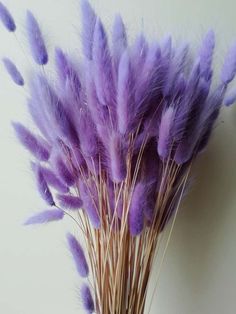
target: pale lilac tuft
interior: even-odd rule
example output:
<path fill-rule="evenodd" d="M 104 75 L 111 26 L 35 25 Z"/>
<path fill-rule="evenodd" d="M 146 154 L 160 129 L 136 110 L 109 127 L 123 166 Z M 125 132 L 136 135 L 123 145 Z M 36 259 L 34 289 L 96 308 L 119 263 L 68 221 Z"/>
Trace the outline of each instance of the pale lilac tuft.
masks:
<path fill-rule="evenodd" d="M 138 182 L 133 190 L 131 202 L 129 210 L 129 226 L 130 232 L 132 236 L 136 236 L 140 234 L 142 231 L 144 227 L 144 213 L 145 197 L 146 189 L 144 183 Z"/>
<path fill-rule="evenodd" d="M 112 62 L 108 44 L 107 36 L 103 25 L 99 18 L 97 20 L 94 32 L 93 54 L 94 70 L 94 80 L 96 88 L 97 94 L 99 100 L 102 105 L 107 105 L 111 106 L 114 101 L 114 85 L 112 67 Z"/>
<path fill-rule="evenodd" d="M 8 58 L 4 58 L 3 61 L 5 67 L 10 76 L 15 83 L 16 84 L 20 86 L 23 86 L 24 84 L 24 80 L 21 74 L 14 63 L 9 59 Z"/>
<path fill-rule="evenodd" d="M 213 30 L 209 30 L 205 36 L 202 42 L 202 44 L 199 53 L 200 61 L 200 65 L 201 75 L 207 80 L 209 80 L 211 78 L 212 74 L 212 64 L 213 54 L 215 46 L 215 34 Z"/>
<path fill-rule="evenodd" d="M 86 284 L 83 284 L 81 288 L 81 297 L 83 306 L 87 313 L 93 313 L 95 309 L 94 304 L 93 298 L 92 297 L 91 292 L 89 288 Z"/>
<path fill-rule="evenodd" d="M 236 90 L 232 90 L 234 91 L 231 91 L 227 94 L 226 95 L 224 99 L 224 105 L 226 106 L 230 106 L 236 103 Z"/>
<path fill-rule="evenodd" d="M 45 167 L 40 165 L 36 165 L 36 164 L 32 162 L 31 165 L 33 171 L 35 171 L 37 167 L 39 167 L 48 185 L 49 185 L 57 190 L 58 192 L 63 193 L 67 193 L 69 192 L 69 188 L 59 179 L 51 169 Z"/>
<path fill-rule="evenodd" d="M 57 198 L 59 201 L 60 206 L 65 208 L 68 209 L 72 210 L 81 208 L 83 204 L 82 200 L 79 197 L 70 195 L 58 194 L 57 193 Z"/>
<path fill-rule="evenodd" d="M 117 92 L 117 111 L 118 129 L 121 134 L 125 134 L 128 129 L 130 121 L 130 115 L 132 115 L 132 109 L 134 105 L 134 94 L 133 78 L 130 60 L 129 56 L 128 51 L 125 51 L 122 56 L 119 65 L 118 75 Z"/>
<path fill-rule="evenodd" d="M 23 146 L 32 154 L 38 159 L 43 161 L 47 161 L 49 159 L 50 153 L 49 148 L 45 141 L 41 138 L 38 136 L 34 135 L 25 127 L 22 124 L 14 122 L 12 124 L 17 136 L 17 137 Z"/>
<path fill-rule="evenodd" d="M 96 187 L 94 184 L 92 184 L 88 186 L 88 183 L 84 182 L 81 180 L 79 180 L 79 192 L 83 203 L 83 207 L 88 216 L 91 223 L 95 229 L 99 229 L 101 225 L 100 217 L 99 212 L 99 208 L 98 195 Z"/>
<path fill-rule="evenodd" d="M 42 171 L 40 167 L 36 165 L 35 170 L 36 182 L 38 190 L 42 198 L 48 205 L 53 206 L 55 205 L 55 203 L 51 192 L 46 181 Z"/>
<path fill-rule="evenodd" d="M 121 138 L 118 134 L 114 133 L 110 135 L 109 144 L 109 156 L 110 166 L 111 178 L 113 182 L 117 182 L 118 183 L 124 180 L 126 176 L 126 160 L 125 151 L 122 143 Z"/>
<path fill-rule="evenodd" d="M 48 60 L 48 55 L 44 40 L 38 23 L 33 14 L 29 11 L 27 11 L 27 16 L 26 20 L 28 36 L 30 46 L 32 55 L 35 62 L 40 65 L 44 65 L 47 64 Z"/>
<path fill-rule="evenodd" d="M 55 171 L 59 177 L 66 185 L 70 187 L 70 186 L 74 185 L 76 179 L 75 177 L 68 168 L 67 166 L 60 156 L 55 153 L 53 153 L 51 160 L 52 167 L 56 170 Z"/>
<path fill-rule="evenodd" d="M 54 221 L 62 220 L 64 216 L 64 212 L 62 210 L 58 209 L 51 209 L 39 213 L 29 218 L 24 224 L 27 225 L 38 224 L 42 224 Z"/>
<path fill-rule="evenodd" d="M 112 37 L 112 41 L 113 55 L 114 61 L 116 65 L 116 67 L 119 63 L 120 58 L 126 49 L 127 47 L 127 38 L 125 26 L 122 19 L 120 15 L 116 15 L 113 26 Z"/>
<path fill-rule="evenodd" d="M 6 28 L 8 31 L 13 32 L 17 29 L 16 28 L 15 22 L 11 14 L 8 9 L 7 9 L 5 5 L 3 5 L 0 1 L 0 18 L 3 24 Z"/>
<path fill-rule="evenodd" d="M 160 157 L 165 159 L 166 158 L 169 156 L 170 148 L 170 147 L 172 143 L 171 133 L 171 129 L 173 124 L 174 116 L 175 113 L 173 107 L 170 107 L 166 109 L 162 116 L 160 125 L 159 129 L 158 148 L 158 153 Z"/>
<path fill-rule="evenodd" d="M 224 84 L 228 84 L 234 79 L 236 72 L 236 43 L 234 43 L 229 50 L 225 58 L 221 73 L 221 79 Z"/>
<path fill-rule="evenodd" d="M 80 276 L 83 278 L 87 277 L 89 273 L 89 270 L 85 255 L 83 249 L 76 239 L 72 234 L 68 233 L 67 235 L 67 239 L 70 251 L 73 257 L 76 267 L 77 270 Z"/>
<path fill-rule="evenodd" d="M 85 56 L 86 56 L 88 60 L 92 60 L 93 40 L 94 31 L 97 17 L 88 0 L 81 0 L 82 23 L 82 38 L 83 52 Z"/>

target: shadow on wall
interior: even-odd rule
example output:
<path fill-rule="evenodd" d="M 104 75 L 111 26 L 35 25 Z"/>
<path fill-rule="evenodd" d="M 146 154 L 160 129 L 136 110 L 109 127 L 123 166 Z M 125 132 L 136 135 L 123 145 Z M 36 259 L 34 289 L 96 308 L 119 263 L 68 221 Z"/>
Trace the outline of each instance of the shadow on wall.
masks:
<path fill-rule="evenodd" d="M 236 119 L 236 106 L 228 109 L 224 109 L 207 150 L 200 156 L 198 161 L 195 165 L 192 173 L 195 181 L 178 215 L 172 238 L 167 256 L 167 266 L 175 261 L 175 272 L 180 272 L 181 282 L 183 286 L 183 293 L 182 298 L 186 297 L 189 311 L 194 304 L 198 309 L 192 309 L 192 313 L 200 313 L 200 307 L 203 306 L 204 313 L 208 313 L 204 307 L 207 294 L 211 293 L 215 280 L 218 285 L 217 276 L 222 278 L 222 274 L 217 273 L 219 259 L 215 258 L 220 254 L 222 249 L 225 245 L 222 239 L 230 226 L 234 224 L 235 228 L 230 231 L 236 230 Z M 230 241 L 230 237 L 227 236 L 227 246 L 235 246 L 234 241 Z M 236 235 L 234 231 L 234 240 Z M 177 287 L 178 283 L 174 282 Z M 236 288 L 236 286 L 230 288 Z"/>

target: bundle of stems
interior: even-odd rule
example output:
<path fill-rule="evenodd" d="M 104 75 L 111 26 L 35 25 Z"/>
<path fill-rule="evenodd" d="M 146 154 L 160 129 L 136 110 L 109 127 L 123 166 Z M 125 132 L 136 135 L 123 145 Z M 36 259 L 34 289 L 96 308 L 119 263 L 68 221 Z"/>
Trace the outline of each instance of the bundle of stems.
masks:
<path fill-rule="evenodd" d="M 171 221 L 166 242 L 160 258 L 161 267 L 180 203 L 187 190 L 188 180 L 191 167 L 197 156 L 205 149 L 223 103 L 228 106 L 235 102 L 236 92 L 227 88 L 236 75 L 236 44 L 230 48 L 223 65 L 219 82 L 212 88 L 212 64 L 215 41 L 214 31 L 210 30 L 205 36 L 194 59 L 190 53 L 188 43 L 175 45 L 169 36 L 160 41 L 148 42 L 143 33 L 139 34 L 133 43 L 129 45 L 125 26 L 120 16 L 116 16 L 113 28 L 111 45 L 102 23 L 87 0 L 81 0 L 83 28 L 81 34 L 84 62 L 59 48 L 55 50 L 56 75 L 54 79 L 46 67 L 50 60 L 39 24 L 31 12 L 27 11 L 26 26 L 31 54 L 38 67 L 30 76 L 27 82 L 14 63 L 8 58 L 2 59 L 7 71 L 15 83 L 27 89 L 28 109 L 38 130 L 37 135 L 20 123 L 14 121 L 13 126 L 20 143 L 32 154 L 31 168 L 35 176 L 38 191 L 49 208 L 30 217 L 24 224 L 38 224 L 61 220 L 66 216 L 72 219 L 78 228 L 78 235 L 67 234 L 67 241 L 78 272 L 83 279 L 81 290 L 81 299 L 86 312 L 102 314 L 142 314 L 147 307 L 146 300 L 150 279 L 158 279 L 159 273 L 153 273 L 153 266 L 159 251 L 165 226 Z M 0 19 L 9 32 L 16 33 L 16 22 L 6 7 L 0 2 Z M 83 236 L 83 241 L 77 241 Z"/>

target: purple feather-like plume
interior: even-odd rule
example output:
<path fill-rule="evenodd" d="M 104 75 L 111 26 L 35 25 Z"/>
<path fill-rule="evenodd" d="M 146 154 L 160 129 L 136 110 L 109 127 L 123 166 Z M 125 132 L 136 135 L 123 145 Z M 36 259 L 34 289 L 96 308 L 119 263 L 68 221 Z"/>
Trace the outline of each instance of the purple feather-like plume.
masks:
<path fill-rule="evenodd" d="M 122 142 L 121 138 L 118 134 L 114 133 L 110 135 L 109 146 L 109 162 L 112 182 L 120 182 L 125 179 L 126 175 L 126 160 L 125 151 Z"/>
<path fill-rule="evenodd" d="M 91 222 L 91 223 L 95 229 L 99 229 L 101 225 L 101 223 L 99 209 L 98 195 L 95 184 L 88 185 L 88 183 L 84 182 L 81 180 L 79 180 L 79 188 L 80 196 L 81 198 L 83 203 L 83 207 L 89 218 Z"/>
<path fill-rule="evenodd" d="M 36 19 L 33 14 L 29 11 L 27 11 L 26 24 L 28 34 L 28 38 L 32 55 L 33 58 L 36 63 L 40 65 L 44 65 L 47 64 L 48 60 L 48 55 L 45 43 L 38 23 Z"/>
<path fill-rule="evenodd" d="M 93 313 L 95 309 L 94 304 L 93 298 L 92 297 L 91 292 L 89 288 L 86 284 L 83 284 L 81 288 L 81 297 L 83 306 L 87 313 Z"/>
<path fill-rule="evenodd" d="M 40 170 L 48 185 L 49 185 L 57 190 L 58 192 L 63 193 L 67 193 L 69 192 L 69 188 L 59 179 L 51 169 L 45 167 L 40 165 L 36 165 L 34 162 L 31 163 L 32 169 L 34 172 L 38 166 Z"/>
<path fill-rule="evenodd" d="M 14 63 L 9 59 L 8 58 L 4 58 L 3 61 L 5 67 L 7 71 L 12 79 L 17 85 L 22 86 L 24 85 L 24 80 L 21 74 Z"/>
<path fill-rule="evenodd" d="M 226 106 L 230 106 L 235 103 L 236 103 L 236 91 L 235 89 L 226 94 L 225 98 L 224 99 L 224 105 Z"/>
<path fill-rule="evenodd" d="M 132 115 L 132 111 L 134 104 L 134 86 L 133 77 L 130 59 L 128 52 L 129 51 L 125 51 L 122 56 L 119 65 L 118 75 L 117 92 L 117 111 L 118 129 L 121 134 L 125 134 L 128 129 L 130 121 L 130 116 Z"/>
<path fill-rule="evenodd" d="M 85 255 L 83 249 L 77 240 L 72 234 L 68 233 L 67 235 L 67 239 L 70 251 L 73 257 L 76 267 L 77 270 L 80 276 L 83 278 L 87 277 L 89 273 L 89 270 Z"/>
<path fill-rule="evenodd" d="M 199 52 L 200 62 L 200 67 L 201 75 L 207 80 L 209 80 L 211 78 L 212 74 L 212 70 L 211 68 L 212 64 L 213 54 L 215 46 L 215 35 L 213 30 L 209 30 L 202 42 L 202 45 Z"/>
<path fill-rule="evenodd" d="M 112 67 L 112 62 L 106 33 L 103 25 L 99 19 L 97 19 L 94 32 L 93 53 L 94 77 L 97 95 L 99 100 L 102 105 L 106 105 L 110 106 L 109 110 L 112 110 L 111 106 L 113 105 L 115 92 L 114 89 L 114 85 Z"/>
<path fill-rule="evenodd" d="M 16 28 L 15 22 L 11 14 L 8 9 L 7 9 L 5 5 L 3 5 L 0 1 L 0 18 L 3 24 L 6 28 L 8 31 L 13 32 L 17 29 Z"/>
<path fill-rule="evenodd" d="M 30 217 L 24 224 L 27 225 L 38 224 L 42 224 L 54 221 L 62 220 L 64 216 L 64 212 L 62 210 L 58 209 L 49 209 L 51 210 L 46 210 Z"/>
<path fill-rule="evenodd" d="M 159 129 L 158 148 L 158 153 L 161 158 L 167 158 L 169 154 L 171 144 L 172 144 L 171 132 L 171 128 L 173 124 L 174 119 L 174 115 L 175 113 L 173 107 L 169 107 L 163 114 L 161 120 L 160 126 Z"/>
<path fill-rule="evenodd" d="M 55 203 L 51 192 L 46 181 L 42 171 L 40 167 L 36 165 L 34 170 L 36 178 L 36 182 L 38 190 L 42 198 L 48 205 L 53 206 L 55 205 Z"/>
<path fill-rule="evenodd" d="M 146 188 L 144 183 L 138 182 L 135 187 L 133 191 L 132 196 L 129 212 L 129 226 L 130 232 L 132 236 L 136 236 L 140 234 L 142 231 L 144 227 L 144 212 L 145 200 Z"/>
<path fill-rule="evenodd" d="M 79 197 L 71 195 L 57 194 L 57 198 L 59 201 L 60 206 L 64 208 L 72 210 L 74 209 L 78 209 L 82 207 L 83 203 L 81 199 Z"/>
<path fill-rule="evenodd" d="M 234 78 L 236 74 L 236 43 L 234 43 L 229 50 L 225 58 L 221 73 L 221 79 L 224 84 L 229 84 Z"/>
<path fill-rule="evenodd" d="M 94 31 L 97 17 L 95 13 L 88 0 L 81 0 L 82 23 L 82 32 L 81 37 L 82 35 L 82 40 L 83 52 L 86 57 L 88 60 L 92 60 L 93 42 Z"/>
<path fill-rule="evenodd" d="M 32 154 L 38 159 L 43 161 L 47 161 L 48 160 L 50 155 L 50 151 L 49 147 L 45 141 L 41 138 L 40 137 L 33 134 L 25 127 L 21 124 L 16 122 L 13 122 L 12 124 L 15 131 L 17 137 L 23 146 Z"/>
<path fill-rule="evenodd" d="M 126 49 L 127 47 L 127 38 L 125 26 L 122 19 L 120 15 L 116 15 L 113 26 L 112 37 L 112 53 L 115 65 L 116 66 L 118 66 L 120 58 Z"/>
<path fill-rule="evenodd" d="M 54 151 L 50 159 L 50 162 L 55 172 L 63 183 L 68 186 L 70 187 L 70 186 L 74 185 L 74 184 L 76 180 L 75 176 L 72 173 L 61 157 L 55 152 Z"/>

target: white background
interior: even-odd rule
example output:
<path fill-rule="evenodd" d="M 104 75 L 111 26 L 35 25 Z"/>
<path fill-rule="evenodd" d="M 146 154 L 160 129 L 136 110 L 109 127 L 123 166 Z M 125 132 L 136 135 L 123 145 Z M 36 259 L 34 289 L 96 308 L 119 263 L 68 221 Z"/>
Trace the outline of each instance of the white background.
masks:
<path fill-rule="evenodd" d="M 194 173 L 195 182 L 187 199 L 184 203 L 178 217 L 161 275 L 159 285 L 152 308 L 151 314 L 236 314 L 236 123 L 236 106 L 223 110 L 207 152 L 199 158 Z M 29 123 L 25 102 L 27 91 L 19 88 L 11 82 L 1 66 L 0 71 L 0 257 L 0 314 L 74 314 L 83 313 L 77 293 L 80 281 L 75 271 L 73 263 L 66 248 L 64 236 L 67 230 L 74 230 L 74 226 L 67 221 L 36 228 L 25 228 L 21 224 L 30 214 L 44 207 L 35 190 L 33 180 L 29 170 L 28 154 L 19 146 L 13 135 L 10 125 L 10 120 L 20 120 Z M 216 66 L 222 63 L 224 54 L 230 42 L 236 39 L 236 6 L 234 0 L 118 0 L 93 0 L 92 3 L 107 25 L 111 24 L 114 14 L 119 11 L 126 21 L 131 35 L 143 28 L 150 38 L 160 37 L 163 33 L 173 33 L 176 39 L 184 39 L 191 40 L 193 48 L 198 44 L 203 33 L 211 26 L 215 29 L 217 37 Z M 80 22 L 79 3 L 74 0 L 4 0 L 6 4 L 12 12 L 18 24 L 17 39 L 0 26 L 0 56 L 8 56 L 16 62 L 27 77 L 30 60 L 24 55 L 28 54 L 24 23 L 26 7 L 31 9 L 39 19 L 46 37 L 51 58 L 55 44 L 71 49 L 79 56 L 79 32 Z M 18 42 L 24 47 L 24 54 Z"/>

